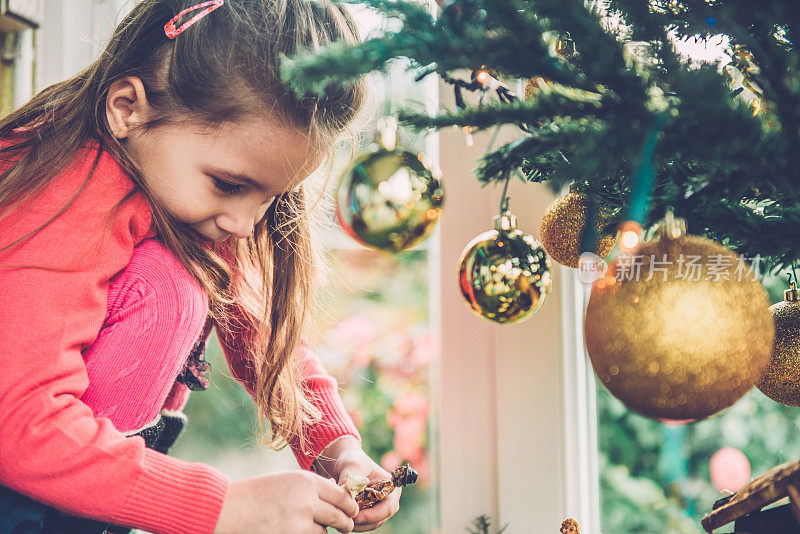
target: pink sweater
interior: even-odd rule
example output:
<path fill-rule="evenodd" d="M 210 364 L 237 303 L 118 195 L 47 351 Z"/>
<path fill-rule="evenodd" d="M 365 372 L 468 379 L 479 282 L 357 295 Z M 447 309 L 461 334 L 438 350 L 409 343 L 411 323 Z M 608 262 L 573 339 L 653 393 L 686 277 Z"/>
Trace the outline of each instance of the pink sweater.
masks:
<path fill-rule="evenodd" d="M 181 408 L 188 392 L 164 377 L 175 376 L 152 369 L 153 376 L 141 377 L 142 396 L 134 402 L 109 405 L 105 381 L 115 370 L 113 342 L 97 338 L 119 294 L 109 294 L 109 279 L 128 266 L 134 247 L 146 238 L 155 236 L 148 202 L 112 157 L 101 153 L 93 177 L 80 189 L 97 155 L 97 144 L 91 144 L 31 202 L 27 202 L 0 220 L 0 249 L 12 245 L 0 253 L 0 462 L 0 484 L 69 513 L 159 533 L 212 532 L 229 486 L 228 478 L 208 464 L 184 462 L 144 447 L 143 439 L 122 434 L 148 423 L 161 408 Z M 323 414 L 323 421 L 309 429 L 309 455 L 300 454 L 299 443 L 290 443 L 301 467 L 307 470 L 326 445 L 343 434 L 359 436 L 338 395 L 336 381 L 325 372 L 316 356 L 303 344 L 303 385 L 311 392 Z M 218 332 L 231 372 L 252 393 L 254 376 L 233 334 Z M 74 203 L 45 228 L 20 243 L 14 243 L 54 215 L 77 193 Z M 175 347 L 191 347 L 197 332 L 175 337 Z M 178 350 L 164 366 L 182 364 L 189 351 Z M 123 206 L 106 228 L 102 227 L 107 213 L 120 201 Z M 187 295 L 197 299 L 196 288 L 186 285 Z M 180 331 L 180 325 L 165 325 L 166 331 Z M 159 293 L 158 284 L 148 290 Z M 95 405 L 97 417 L 87 403 Z"/>

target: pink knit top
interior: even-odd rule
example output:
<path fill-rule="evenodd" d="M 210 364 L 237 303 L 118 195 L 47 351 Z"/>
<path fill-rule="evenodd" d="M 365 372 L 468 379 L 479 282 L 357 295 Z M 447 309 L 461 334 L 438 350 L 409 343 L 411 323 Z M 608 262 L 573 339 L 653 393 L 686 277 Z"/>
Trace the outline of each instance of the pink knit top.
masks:
<path fill-rule="evenodd" d="M 0 249 L 12 245 L 0 253 L 0 461 L 0 484 L 44 503 L 73 514 L 159 533 L 212 532 L 231 481 L 210 465 L 182 461 L 144 447 L 143 439 L 123 435 L 147 425 L 163 409 L 179 410 L 185 402 L 189 389 L 168 379 L 167 368 L 181 367 L 197 333 L 174 337 L 175 354 L 168 355 L 163 368 L 137 370 L 135 379 L 141 384 L 139 397 L 108 402 L 109 392 L 122 369 L 130 369 L 132 363 L 116 361 L 114 337 L 97 338 L 108 320 L 141 321 L 145 335 L 181 332 L 181 324 L 148 324 L 146 315 L 119 317 L 120 292 L 109 294 L 109 280 L 128 266 L 134 248 L 145 238 L 155 236 L 148 202 L 116 161 L 106 153 L 101 153 L 93 176 L 81 191 L 81 186 L 99 153 L 94 142 L 81 151 L 71 166 L 59 175 L 32 201 L 28 201 L 0 220 Z M 309 455 L 302 454 L 298 443 L 290 443 L 300 466 L 307 470 L 330 441 L 346 433 L 361 439 L 338 394 L 336 381 L 325 372 L 316 356 L 304 343 L 299 350 L 303 363 L 303 384 L 323 414 L 323 420 L 308 431 Z M 217 332 L 233 376 L 253 394 L 254 375 L 232 333 Z M 149 292 L 153 298 L 163 291 L 185 291 L 179 298 L 198 298 L 197 286 L 175 284 L 165 278 L 163 288 L 158 282 L 136 290 Z M 20 243 L 15 243 L 54 215 L 77 193 L 74 203 L 41 231 Z M 118 202 L 123 206 L 105 227 L 106 216 Z"/>

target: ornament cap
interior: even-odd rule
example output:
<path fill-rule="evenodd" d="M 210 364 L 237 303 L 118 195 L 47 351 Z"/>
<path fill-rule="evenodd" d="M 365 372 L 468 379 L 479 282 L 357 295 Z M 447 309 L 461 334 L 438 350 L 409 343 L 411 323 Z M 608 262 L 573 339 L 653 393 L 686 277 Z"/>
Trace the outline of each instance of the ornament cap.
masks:
<path fill-rule="evenodd" d="M 555 53 L 559 56 L 565 59 L 570 59 L 576 56 L 576 49 L 575 44 L 568 32 L 565 32 L 558 37 L 555 43 Z"/>
<path fill-rule="evenodd" d="M 377 129 L 376 134 L 376 141 L 380 146 L 389 151 L 395 150 L 397 146 L 397 134 L 398 126 L 396 118 L 388 115 L 379 118 L 376 125 Z"/>
<path fill-rule="evenodd" d="M 673 240 L 685 236 L 687 232 L 687 225 L 685 219 L 675 217 L 671 208 L 668 208 L 665 214 L 665 216 L 658 225 L 655 233 L 663 238 Z"/>
<path fill-rule="evenodd" d="M 791 281 L 789 289 L 784 291 L 784 300 L 788 302 L 796 302 L 800 301 L 800 292 L 798 290 L 794 281 Z"/>
<path fill-rule="evenodd" d="M 508 211 L 505 211 L 499 215 L 495 216 L 493 220 L 494 225 L 494 229 L 499 232 L 508 232 L 517 229 L 517 218 Z"/>

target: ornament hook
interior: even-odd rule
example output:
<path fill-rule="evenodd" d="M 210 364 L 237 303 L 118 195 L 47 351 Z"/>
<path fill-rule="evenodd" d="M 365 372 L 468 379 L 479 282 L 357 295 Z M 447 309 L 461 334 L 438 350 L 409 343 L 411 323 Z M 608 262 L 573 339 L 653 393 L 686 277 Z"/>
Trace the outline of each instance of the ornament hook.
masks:
<path fill-rule="evenodd" d="M 685 235 L 687 231 L 686 221 L 681 218 L 675 217 L 672 208 L 668 206 L 664 217 L 656 229 L 656 233 L 667 239 L 677 239 Z"/>
<path fill-rule="evenodd" d="M 790 283 L 790 288 L 784 291 L 784 300 L 788 302 L 795 302 L 800 301 L 800 293 L 797 289 L 796 283 L 792 280 Z"/>
<path fill-rule="evenodd" d="M 509 211 L 510 200 L 507 193 L 511 175 L 512 174 L 508 173 L 504 182 L 499 209 L 501 215 Z"/>
<path fill-rule="evenodd" d="M 787 276 L 789 284 L 789 289 L 784 291 L 784 301 L 791 302 L 795 302 L 800 301 L 800 291 L 798 291 L 796 283 L 797 280 L 794 263 L 793 261 L 791 265 L 792 269 L 792 272 L 787 272 Z"/>
<path fill-rule="evenodd" d="M 395 150 L 397 143 L 397 132 L 398 128 L 397 121 L 392 115 L 384 115 L 378 119 L 376 126 L 377 126 L 377 133 L 376 135 L 378 143 L 385 149 L 389 151 Z"/>

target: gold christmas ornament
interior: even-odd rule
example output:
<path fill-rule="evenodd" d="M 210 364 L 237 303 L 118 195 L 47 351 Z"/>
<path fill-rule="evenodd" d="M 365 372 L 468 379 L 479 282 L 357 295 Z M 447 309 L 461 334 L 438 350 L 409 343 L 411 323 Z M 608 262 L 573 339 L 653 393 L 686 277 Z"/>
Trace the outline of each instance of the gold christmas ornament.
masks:
<path fill-rule="evenodd" d="M 343 173 L 338 184 L 336 199 L 336 217 L 343 230 L 350 236 L 363 244 L 376 249 L 392 252 L 399 252 L 410 248 L 427 238 L 433 231 L 441 215 L 444 195 L 440 172 L 424 153 L 414 153 L 396 148 L 396 120 L 385 116 L 379 125 L 378 132 L 380 143 L 354 160 Z"/>
<path fill-rule="evenodd" d="M 765 99 L 763 90 L 756 80 L 760 73 L 760 69 L 756 62 L 753 54 L 742 45 L 735 45 L 731 55 L 731 62 L 723 67 L 723 72 L 728 79 L 731 90 L 739 90 L 739 97 L 744 99 L 750 106 L 754 116 L 768 111 L 772 113 L 772 105 Z M 768 117 L 768 123 L 773 125 L 773 121 Z"/>
<path fill-rule="evenodd" d="M 775 337 L 773 343 L 771 359 L 757 385 L 758 389 L 767 396 L 779 403 L 790 406 L 800 406 L 800 293 L 797 289 L 795 282 L 791 282 L 790 289 L 785 291 L 784 300 L 770 307 L 775 329 Z"/>
<path fill-rule="evenodd" d="M 731 63 L 744 73 L 746 75 L 760 75 L 760 69 L 755 60 L 754 56 L 744 45 L 738 44 L 733 47 L 731 58 L 732 57 Z"/>
<path fill-rule="evenodd" d="M 555 42 L 554 52 L 559 56 L 567 60 L 574 58 L 577 54 L 575 43 L 570 37 L 568 33 L 563 33 Z"/>
<path fill-rule="evenodd" d="M 588 199 L 581 193 L 574 191 L 558 198 L 545 210 L 540 228 L 542 244 L 547 252 L 553 260 L 562 265 L 575 268 L 579 267 L 579 260 L 582 252 L 581 247 L 581 240 L 586 222 L 588 207 Z M 597 217 L 597 225 L 598 235 L 593 252 L 602 258 L 606 258 L 613 248 L 617 238 L 616 232 L 612 234 L 599 234 L 605 222 L 602 217 Z"/>
<path fill-rule="evenodd" d="M 494 322 L 505 324 L 523 321 L 538 311 L 549 295 L 552 283 L 550 261 L 543 247 L 531 236 L 517 229 L 516 217 L 507 212 L 494 218 L 494 229 L 478 235 L 467 245 L 461 255 L 458 280 L 461 293 L 471 308 L 477 315 Z"/>
<path fill-rule="evenodd" d="M 653 240 L 644 242 L 630 255 L 621 255 L 612 262 L 605 276 L 594 282 L 586 312 L 584 331 L 587 350 L 596 374 L 609 391 L 635 412 L 654 418 L 679 419 L 702 419 L 734 404 L 759 380 L 770 358 L 774 329 L 766 293 L 745 262 L 729 250 L 710 240 L 685 234 L 685 227 L 668 214 Z"/>
<path fill-rule="evenodd" d="M 570 38 L 568 33 L 564 33 L 550 43 L 550 49 L 552 53 L 568 61 L 574 58 L 577 54 L 574 41 Z M 525 88 L 524 97 L 527 101 L 533 99 L 537 93 L 551 83 L 549 79 L 540 76 L 536 76 L 529 79 Z"/>
<path fill-rule="evenodd" d="M 541 76 L 537 76 L 529 79 L 526 85 L 524 95 L 525 100 L 530 100 L 534 99 L 537 93 L 548 86 L 551 82 L 547 79 Z"/>

